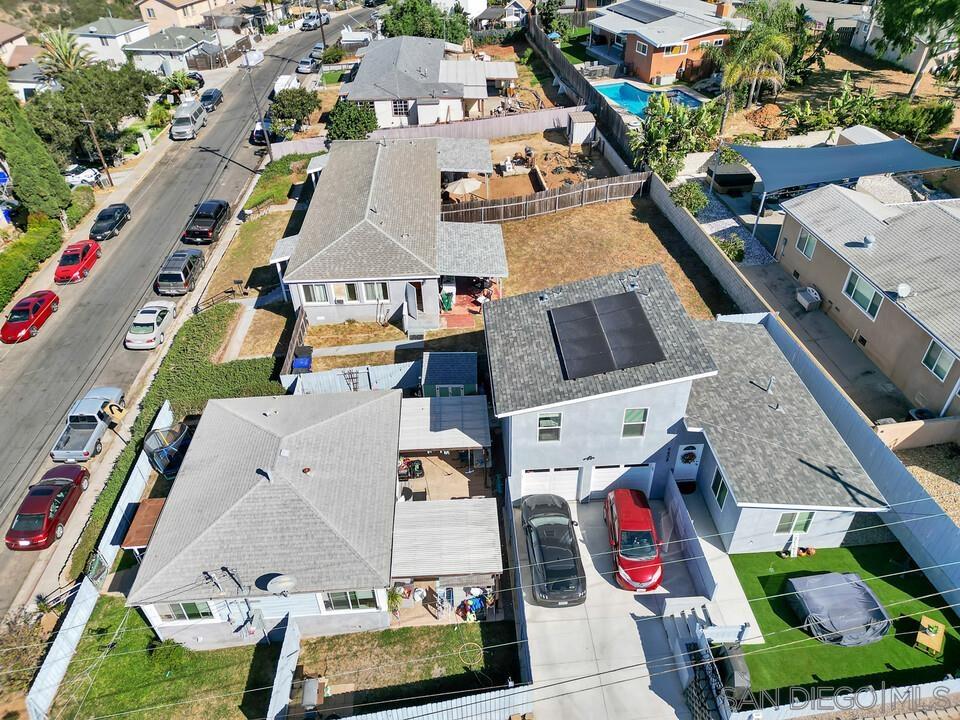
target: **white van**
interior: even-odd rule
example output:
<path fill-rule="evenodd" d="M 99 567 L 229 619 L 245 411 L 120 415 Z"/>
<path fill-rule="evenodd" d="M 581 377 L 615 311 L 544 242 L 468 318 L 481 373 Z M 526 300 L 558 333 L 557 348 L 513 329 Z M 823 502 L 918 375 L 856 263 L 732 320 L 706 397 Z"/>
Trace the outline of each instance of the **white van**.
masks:
<path fill-rule="evenodd" d="M 180 140 L 196 138 L 199 129 L 207 124 L 207 113 L 202 104 L 196 101 L 190 101 L 179 106 L 174 115 L 170 131 L 171 139 Z"/>

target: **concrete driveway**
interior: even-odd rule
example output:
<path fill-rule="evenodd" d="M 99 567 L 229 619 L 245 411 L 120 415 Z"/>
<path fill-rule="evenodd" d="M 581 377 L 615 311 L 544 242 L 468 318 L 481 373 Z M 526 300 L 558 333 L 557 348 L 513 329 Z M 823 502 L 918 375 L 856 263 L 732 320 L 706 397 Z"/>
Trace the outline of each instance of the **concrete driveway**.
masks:
<path fill-rule="evenodd" d="M 618 588 L 613 578 L 613 562 L 602 517 L 602 502 L 570 506 L 579 523 L 578 536 L 587 582 L 587 602 L 576 607 L 546 608 L 532 604 L 529 589 L 531 581 L 523 534 L 517 510 L 515 517 L 524 590 L 524 600 L 534 688 L 534 715 L 552 720 L 613 719 L 619 720 L 689 718 L 678 677 L 670 670 L 673 664 L 663 623 L 656 611 L 666 594 L 690 594 L 692 583 L 684 564 L 668 558 L 664 570 L 664 588 L 642 597 Z M 656 515 L 662 515 L 662 503 L 652 502 Z"/>

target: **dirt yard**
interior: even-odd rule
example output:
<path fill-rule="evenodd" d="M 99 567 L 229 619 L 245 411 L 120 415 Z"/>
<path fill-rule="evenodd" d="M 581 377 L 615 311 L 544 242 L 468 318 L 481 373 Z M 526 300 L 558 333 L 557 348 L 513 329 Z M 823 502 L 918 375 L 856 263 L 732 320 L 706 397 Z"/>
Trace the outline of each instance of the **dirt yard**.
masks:
<path fill-rule="evenodd" d="M 940 504 L 943 509 L 956 523 L 960 524 L 960 447 L 952 443 L 896 451 L 896 454 L 907 468 L 930 495 Z"/>
<path fill-rule="evenodd" d="M 268 263 L 276 241 L 287 234 L 293 215 L 292 211 L 269 212 L 259 218 L 244 223 L 230 245 L 219 264 L 209 284 L 206 297 L 211 297 L 232 286 L 234 280 L 240 280 L 254 295 L 263 288 L 274 288 L 278 283 L 276 270 Z"/>
<path fill-rule="evenodd" d="M 540 57 L 533 53 L 528 63 L 524 64 L 521 60 L 531 48 L 525 41 L 521 40 L 505 45 L 487 45 L 476 47 L 475 52 L 488 54 L 493 60 L 517 62 L 519 92 L 517 98 L 531 110 L 540 108 L 541 103 L 544 108 L 569 105 L 569 101 L 564 96 L 560 95 L 552 84 L 553 76 Z"/>
<path fill-rule="evenodd" d="M 286 350 L 290 335 L 292 331 L 294 318 L 291 306 L 286 303 L 274 303 L 255 310 L 253 320 L 248 328 L 238 355 L 239 359 L 284 355 Z"/>
<path fill-rule="evenodd" d="M 527 147 L 532 148 L 534 161 L 543 173 L 549 188 L 562 187 L 565 182 L 578 183 L 588 179 L 611 177 L 617 173 L 599 152 L 588 156 L 569 150 L 564 130 L 550 129 L 541 133 L 503 138 L 491 143 L 491 154 L 495 166 L 503 162 L 505 158 L 524 154 Z"/>

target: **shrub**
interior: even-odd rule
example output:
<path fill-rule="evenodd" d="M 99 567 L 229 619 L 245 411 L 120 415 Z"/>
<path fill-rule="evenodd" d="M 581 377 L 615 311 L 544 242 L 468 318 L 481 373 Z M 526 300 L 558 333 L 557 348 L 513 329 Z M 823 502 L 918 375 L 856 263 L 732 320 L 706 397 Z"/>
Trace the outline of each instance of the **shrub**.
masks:
<path fill-rule="evenodd" d="M 703 189 L 702 184 L 698 181 L 687 181 L 671 191 L 671 198 L 677 206 L 687 209 L 691 214 L 695 216 L 709 205 L 709 200 Z"/>
<path fill-rule="evenodd" d="M 327 135 L 330 140 L 365 139 L 369 133 L 377 129 L 377 120 L 373 109 L 360 106 L 354 103 L 345 101 L 339 101 L 330 112 L 327 122 Z"/>
<path fill-rule="evenodd" d="M 267 164 L 263 169 L 255 187 L 244 205 L 244 209 L 249 210 L 267 204 L 283 204 L 288 198 L 291 184 L 296 181 L 295 175 L 302 174 L 309 159 L 320 153 L 291 154 Z"/>
<path fill-rule="evenodd" d="M 877 115 L 876 122 L 880 129 L 897 133 L 914 140 L 928 138 L 945 130 L 952 121 L 954 113 L 954 105 L 951 100 L 931 101 L 915 104 L 903 99 L 899 100 L 891 99 L 882 104 Z"/>
<path fill-rule="evenodd" d="M 71 202 L 66 211 L 67 223 L 70 228 L 76 227 L 91 210 L 95 203 L 94 191 L 91 187 L 83 185 L 74 189 L 71 194 Z"/>
<path fill-rule="evenodd" d="M 321 62 L 324 64 L 333 64 L 340 63 L 343 59 L 345 55 L 345 52 L 342 46 L 338 45 L 334 45 L 326 48 L 322 54 Z"/>
<path fill-rule="evenodd" d="M 741 262 L 744 258 L 745 252 L 743 239 L 737 236 L 730 238 L 722 238 L 714 237 L 713 240 L 729 259 L 735 262 Z"/>
<path fill-rule="evenodd" d="M 30 274 L 36 271 L 39 265 L 59 249 L 62 243 L 62 229 L 60 223 L 43 215 L 34 215 L 29 217 L 27 230 L 19 239 L 8 245 L 6 250 L 0 254 L 0 308 L 8 303 Z"/>
<path fill-rule="evenodd" d="M 268 24 L 264 26 L 264 34 L 269 35 L 277 34 L 279 30 L 278 24 Z"/>
<path fill-rule="evenodd" d="M 150 108 L 147 114 L 146 121 L 147 126 L 153 129 L 160 129 L 164 127 L 170 122 L 171 115 L 171 111 L 164 103 L 155 102 Z"/>
<path fill-rule="evenodd" d="M 525 31 L 521 26 L 517 28 L 506 28 L 476 31 L 471 34 L 475 46 L 487 44 L 494 44 L 505 45 L 513 42 L 522 39 Z"/>
<path fill-rule="evenodd" d="M 283 89 L 275 94 L 274 100 L 271 106 L 271 114 L 273 118 L 283 120 L 302 121 L 315 111 L 319 105 L 318 98 L 316 93 L 301 87 Z"/>
<path fill-rule="evenodd" d="M 159 667 L 162 672 L 173 671 L 180 669 L 186 658 L 187 651 L 185 647 L 174 640 L 170 639 L 160 641 L 154 638 L 148 646 L 148 651 L 151 662 Z"/>

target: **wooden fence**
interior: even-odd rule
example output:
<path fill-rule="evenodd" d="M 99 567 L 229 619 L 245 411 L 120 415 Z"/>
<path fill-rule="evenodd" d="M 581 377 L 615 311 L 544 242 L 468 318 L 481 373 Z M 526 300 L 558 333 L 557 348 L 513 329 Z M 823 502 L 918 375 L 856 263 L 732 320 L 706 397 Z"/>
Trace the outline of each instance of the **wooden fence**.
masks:
<path fill-rule="evenodd" d="M 591 180 L 565 188 L 541 191 L 531 195 L 497 199 L 473 201 L 441 207 L 441 220 L 449 222 L 468 222 L 497 223 L 528 218 L 597 203 L 603 203 L 629 198 L 643 192 L 651 174 L 645 172 L 616 177 Z"/>
<path fill-rule="evenodd" d="M 298 310 L 294 325 L 281 368 L 280 375 L 287 375 L 291 373 L 295 350 L 303 343 L 307 328 L 307 317 L 302 305 Z M 291 288 L 291 292 L 295 290 Z"/>

